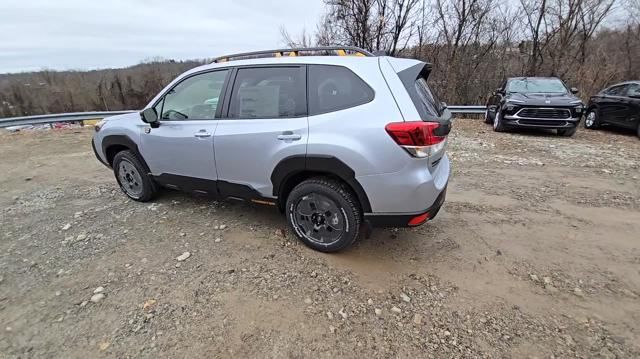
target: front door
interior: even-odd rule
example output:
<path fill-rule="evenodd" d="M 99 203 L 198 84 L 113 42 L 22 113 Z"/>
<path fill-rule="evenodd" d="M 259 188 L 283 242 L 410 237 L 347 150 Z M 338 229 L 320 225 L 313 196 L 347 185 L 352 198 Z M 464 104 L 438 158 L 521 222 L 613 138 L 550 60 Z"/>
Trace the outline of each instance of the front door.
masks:
<path fill-rule="evenodd" d="M 160 123 L 157 128 L 145 127 L 141 134 L 141 152 L 157 181 L 170 187 L 213 195 L 217 195 L 216 184 L 217 177 L 214 152 L 214 135 L 217 124 L 218 102 L 229 70 L 223 70 L 197 74 L 186 78 L 168 91 L 155 107 Z"/>
<path fill-rule="evenodd" d="M 601 121 L 617 125 L 624 125 L 624 121 L 627 110 L 624 101 L 625 100 L 624 96 L 626 93 L 627 85 L 619 85 L 611 88 L 605 92 L 603 97 L 599 102 L 599 113 Z"/>
<path fill-rule="evenodd" d="M 222 196 L 249 199 L 256 197 L 273 197 L 271 175 L 276 165 L 286 157 L 295 156 L 305 157 L 308 135 L 308 124 L 306 110 L 306 69 L 303 65 L 302 66 L 241 67 L 237 70 L 230 95 L 223 110 L 225 113 L 220 120 L 215 133 L 215 150 L 220 192 Z"/>

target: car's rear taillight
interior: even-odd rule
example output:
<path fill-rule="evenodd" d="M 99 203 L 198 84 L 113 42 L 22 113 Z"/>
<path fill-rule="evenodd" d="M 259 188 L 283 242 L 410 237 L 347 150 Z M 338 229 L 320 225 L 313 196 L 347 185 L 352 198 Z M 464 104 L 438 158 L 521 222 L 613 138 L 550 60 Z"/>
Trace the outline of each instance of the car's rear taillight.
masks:
<path fill-rule="evenodd" d="M 414 121 L 416 122 L 399 122 L 389 123 L 385 128 L 394 141 L 403 148 L 410 154 L 415 157 L 424 158 L 438 153 L 444 149 L 446 144 L 447 136 L 448 131 L 442 131 L 441 124 L 436 122 Z"/>

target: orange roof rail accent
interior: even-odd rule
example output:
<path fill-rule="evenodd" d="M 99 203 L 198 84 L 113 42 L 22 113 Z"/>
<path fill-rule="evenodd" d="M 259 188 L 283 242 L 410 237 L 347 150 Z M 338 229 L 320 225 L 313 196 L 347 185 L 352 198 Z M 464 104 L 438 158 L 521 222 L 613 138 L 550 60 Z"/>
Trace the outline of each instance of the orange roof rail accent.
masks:
<path fill-rule="evenodd" d="M 237 60 L 275 57 L 283 57 L 286 53 L 290 57 L 303 56 L 304 52 L 314 56 L 347 56 L 370 57 L 376 56 L 368 51 L 357 47 L 345 46 L 329 46 L 325 47 L 315 47 L 301 48 L 281 49 L 250 52 L 221 56 L 213 60 L 213 63 L 220 63 Z"/>

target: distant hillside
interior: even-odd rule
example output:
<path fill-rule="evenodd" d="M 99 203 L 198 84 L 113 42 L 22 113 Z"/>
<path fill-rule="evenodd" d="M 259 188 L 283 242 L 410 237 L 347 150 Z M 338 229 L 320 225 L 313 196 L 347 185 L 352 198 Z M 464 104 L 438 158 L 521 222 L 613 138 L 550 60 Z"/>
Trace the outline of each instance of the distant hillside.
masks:
<path fill-rule="evenodd" d="M 14 74 L 0 74 L 0 117 L 6 117 L 66 112 L 135 109 L 142 108 L 154 95 L 179 74 L 189 69 L 203 64 L 203 61 L 179 61 L 167 60 L 148 62 L 121 69 L 108 69 L 85 71 L 55 71 L 47 70 Z"/>

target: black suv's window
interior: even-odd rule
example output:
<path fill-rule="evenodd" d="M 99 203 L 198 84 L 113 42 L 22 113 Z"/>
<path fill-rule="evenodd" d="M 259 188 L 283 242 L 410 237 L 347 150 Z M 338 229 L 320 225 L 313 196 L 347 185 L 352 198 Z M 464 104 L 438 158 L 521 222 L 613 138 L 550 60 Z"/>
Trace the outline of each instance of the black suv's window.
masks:
<path fill-rule="evenodd" d="M 623 96 L 627 93 L 627 89 L 628 85 L 618 85 L 620 86 L 616 86 L 612 87 L 605 91 L 605 94 L 611 96 Z"/>
<path fill-rule="evenodd" d="M 161 113 L 160 119 L 166 121 L 195 120 L 205 120 L 214 119 L 219 100 L 220 95 L 228 70 L 223 70 L 199 74 L 188 78 L 178 84 L 165 94 L 164 99 L 159 103 L 155 107 L 157 113 Z"/>
<path fill-rule="evenodd" d="M 229 111 L 229 117 L 234 118 L 282 118 L 302 116 L 306 114 L 304 68 L 300 67 L 263 67 L 259 68 L 242 68 L 238 69 L 231 96 Z"/>
<path fill-rule="evenodd" d="M 374 91 L 360 78 L 347 68 L 339 66 L 323 65 L 308 65 L 309 97 L 309 114 L 313 115 L 346 109 L 364 104 L 373 100 L 374 96 Z"/>
<path fill-rule="evenodd" d="M 569 91 L 561 80 L 554 78 L 523 78 L 521 79 L 512 79 L 508 82 L 506 92 L 527 93 L 566 93 Z"/>
<path fill-rule="evenodd" d="M 632 83 L 633 84 L 629 84 L 625 96 L 632 96 L 630 95 L 636 93 L 640 92 L 640 84 Z"/>
<path fill-rule="evenodd" d="M 443 109 L 442 103 L 439 99 L 435 93 L 429 86 L 426 79 L 423 77 L 419 77 L 415 83 L 416 89 L 419 96 L 424 107 L 429 114 L 436 116 L 441 116 Z"/>

